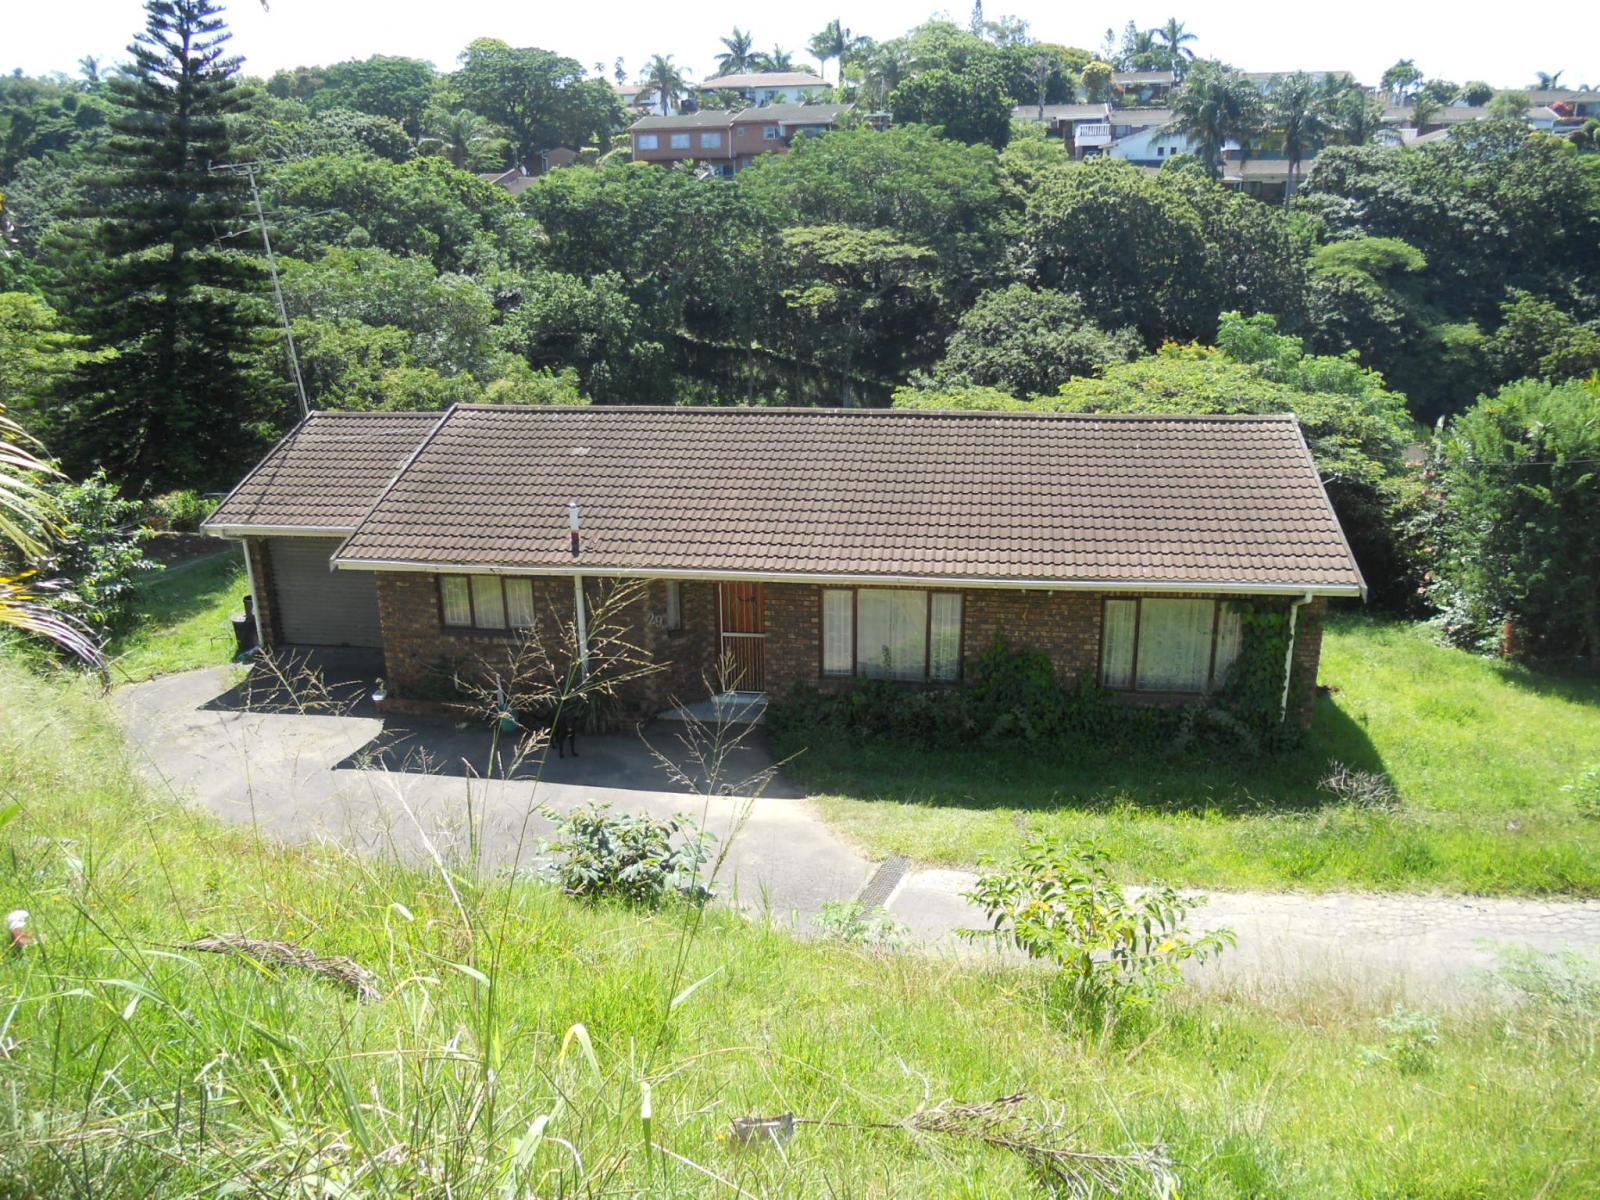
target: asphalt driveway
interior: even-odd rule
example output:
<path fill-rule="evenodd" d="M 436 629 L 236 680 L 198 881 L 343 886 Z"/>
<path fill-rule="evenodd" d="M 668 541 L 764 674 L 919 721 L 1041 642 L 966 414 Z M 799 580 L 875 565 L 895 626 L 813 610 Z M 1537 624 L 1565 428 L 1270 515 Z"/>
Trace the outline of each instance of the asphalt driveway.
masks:
<path fill-rule="evenodd" d="M 981 914 L 963 898 L 973 874 L 890 862 L 883 871 L 830 831 L 804 797 L 779 772 L 759 792 L 740 783 L 775 768 L 758 730 L 731 755 L 716 779 L 709 779 L 681 741 L 683 726 L 659 720 L 637 734 L 579 738 L 578 757 L 516 764 L 490 762 L 491 740 L 481 726 L 438 719 L 380 717 L 366 699 L 371 664 L 331 656 L 325 678 L 351 680 L 309 702 L 286 699 L 279 688 L 240 685 L 239 668 L 210 668 L 120 688 L 113 696 L 131 745 L 146 769 L 180 797 L 288 842 L 330 839 L 354 850 L 462 865 L 468 853 L 468 815 L 478 821 L 480 865 L 488 870 L 534 868 L 538 842 L 551 829 L 539 806 L 566 813 L 591 801 L 662 816 L 683 813 L 716 835 L 728 853 L 717 883 L 722 896 L 805 928 L 826 900 L 856 898 L 866 886 L 924 947 L 966 955 L 982 953 L 954 931 L 982 926 Z M 1238 945 L 1200 973 L 1208 981 L 1257 988 L 1314 983 L 1365 994 L 1396 989 L 1444 1004 L 1475 993 L 1507 945 L 1600 954 L 1600 902 L 1363 894 L 1288 894 L 1215 892 L 1190 923 L 1200 928 L 1229 927 Z"/>

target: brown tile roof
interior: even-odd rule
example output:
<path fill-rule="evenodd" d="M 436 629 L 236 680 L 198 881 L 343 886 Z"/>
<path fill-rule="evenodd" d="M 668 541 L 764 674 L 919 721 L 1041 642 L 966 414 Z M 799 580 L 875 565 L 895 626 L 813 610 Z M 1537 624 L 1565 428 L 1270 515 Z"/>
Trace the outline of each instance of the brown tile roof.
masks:
<path fill-rule="evenodd" d="M 394 565 L 571 572 L 566 502 L 580 503 L 585 537 L 580 567 L 588 573 L 691 573 L 991 580 L 1010 583 L 1155 585 L 1355 593 L 1362 584 L 1293 417 L 1154 417 L 792 409 L 526 408 L 462 406 L 449 413 L 335 557 L 344 567 Z"/>
<path fill-rule="evenodd" d="M 840 116 L 854 107 L 850 104 L 781 104 L 743 108 L 733 118 L 734 123 L 771 122 L 791 124 L 835 124 Z"/>
<path fill-rule="evenodd" d="M 204 525 L 213 532 L 252 529 L 299 529 L 347 532 L 353 528 L 443 414 L 436 412 L 372 413 L 316 412 L 296 426 L 226 498 Z"/>

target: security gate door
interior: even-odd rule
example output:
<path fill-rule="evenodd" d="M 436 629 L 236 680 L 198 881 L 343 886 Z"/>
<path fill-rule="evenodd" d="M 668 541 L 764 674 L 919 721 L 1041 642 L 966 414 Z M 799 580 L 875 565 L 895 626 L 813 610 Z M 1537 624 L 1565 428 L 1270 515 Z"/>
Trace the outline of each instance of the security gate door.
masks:
<path fill-rule="evenodd" d="M 747 582 L 723 582 L 718 585 L 721 640 L 721 658 L 730 673 L 724 684 L 729 690 L 748 692 L 765 691 L 764 667 L 765 614 L 763 584 Z"/>

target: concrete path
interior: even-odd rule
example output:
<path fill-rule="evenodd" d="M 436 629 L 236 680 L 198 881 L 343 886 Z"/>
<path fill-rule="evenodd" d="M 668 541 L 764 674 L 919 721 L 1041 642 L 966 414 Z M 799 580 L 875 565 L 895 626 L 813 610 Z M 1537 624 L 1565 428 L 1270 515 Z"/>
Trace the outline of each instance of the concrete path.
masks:
<path fill-rule="evenodd" d="M 509 779 L 486 780 L 489 739 L 482 729 L 437 719 L 398 720 L 375 715 L 359 683 L 306 711 L 238 683 L 238 669 L 216 668 L 174 675 L 119 689 L 113 696 L 131 744 L 145 767 L 181 797 L 288 841 L 330 839 L 361 852 L 394 852 L 412 861 L 464 862 L 469 851 L 468 822 L 477 823 L 479 860 L 486 869 L 532 869 L 549 823 L 536 806 L 567 812 L 592 800 L 663 816 L 684 812 L 718 836 L 728 853 L 719 882 L 723 894 L 806 927 L 824 901 L 857 897 L 876 867 L 828 829 L 805 798 L 778 776 L 756 800 L 739 782 L 772 770 L 758 730 L 733 754 L 713 782 L 682 743 L 683 726 L 661 721 L 636 736 L 580 737 L 578 757 L 517 766 Z M 1278 894 L 1214 892 L 1190 924 L 1233 929 L 1238 946 L 1200 973 L 1209 982 L 1264 988 L 1311 982 L 1365 992 L 1396 989 L 1442 1001 L 1475 993 L 1505 945 L 1600 955 L 1600 901 L 1539 901 L 1368 894 Z M 966 871 L 913 869 L 893 887 L 886 906 L 925 948 L 967 955 L 983 952 L 953 933 L 982 925 L 981 916 L 962 896 L 975 877 Z"/>

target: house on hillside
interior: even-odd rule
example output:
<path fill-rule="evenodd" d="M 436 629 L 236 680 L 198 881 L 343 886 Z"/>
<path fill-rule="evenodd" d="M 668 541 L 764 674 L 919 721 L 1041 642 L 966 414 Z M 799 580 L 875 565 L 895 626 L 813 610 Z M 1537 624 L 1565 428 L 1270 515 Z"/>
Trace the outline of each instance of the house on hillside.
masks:
<path fill-rule="evenodd" d="M 759 106 L 775 104 L 802 104 L 816 99 L 830 92 L 830 84 L 810 72 L 756 72 L 724 75 L 708 78 L 701 83 L 696 91 L 703 93 L 729 91 L 737 93 L 750 105 Z"/>
<path fill-rule="evenodd" d="M 1013 120 L 1042 123 L 1049 135 L 1061 138 L 1069 154 L 1076 160 L 1096 154 L 1110 144 L 1113 136 L 1110 105 L 1105 103 L 1083 103 L 1081 104 L 1027 105 L 1014 107 L 1012 114 Z"/>
<path fill-rule="evenodd" d="M 441 669 L 487 675 L 504 666 L 519 638 L 550 637 L 553 623 L 581 631 L 596 600 L 617 580 L 641 581 L 621 624 L 657 672 L 627 683 L 626 701 L 641 714 L 701 698 L 722 661 L 734 663 L 736 691 L 779 694 L 801 685 L 834 691 L 866 677 L 917 687 L 959 687 L 997 639 L 1047 655 L 1061 681 L 1087 680 L 1133 703 L 1203 703 L 1223 685 L 1242 644 L 1244 605 L 1283 611 L 1292 632 L 1285 658 L 1294 665 L 1282 702 L 1286 717 L 1309 721 L 1327 598 L 1365 595 L 1362 581 L 1294 416 L 1128 416 L 822 409 L 460 406 L 441 413 L 312 413 L 231 492 L 204 526 L 213 535 L 243 539 L 263 645 L 354 645 L 380 651 L 392 695 L 422 697 Z"/>
<path fill-rule="evenodd" d="M 1178 82 L 1176 74 L 1170 70 L 1138 70 L 1134 71 L 1117 71 L 1112 73 L 1112 85 L 1119 98 L 1119 102 L 1131 105 L 1160 105 L 1165 103 Z"/>
<path fill-rule="evenodd" d="M 764 154 L 787 152 L 798 137 L 814 136 L 834 127 L 851 105 L 806 104 L 755 106 L 736 111 L 710 110 L 667 116 L 640 117 L 629 129 L 635 162 L 671 163 L 690 160 L 704 165 L 712 174 L 731 176 Z"/>

